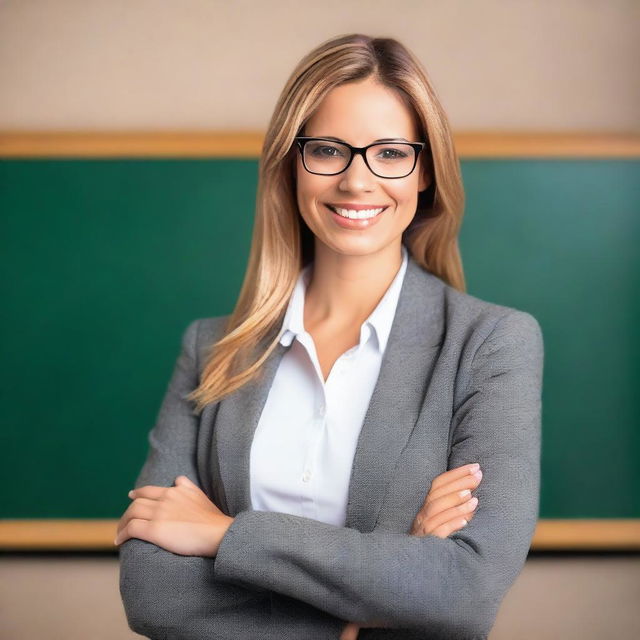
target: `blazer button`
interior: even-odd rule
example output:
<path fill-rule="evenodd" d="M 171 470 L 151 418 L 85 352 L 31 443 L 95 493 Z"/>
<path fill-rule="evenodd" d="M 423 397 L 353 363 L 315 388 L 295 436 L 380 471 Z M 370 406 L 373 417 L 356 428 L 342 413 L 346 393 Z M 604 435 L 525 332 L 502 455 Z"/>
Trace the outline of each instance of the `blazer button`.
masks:
<path fill-rule="evenodd" d="M 311 476 L 311 472 L 308 470 L 306 470 L 303 475 L 302 478 L 303 482 L 307 482 L 310 480 Z"/>

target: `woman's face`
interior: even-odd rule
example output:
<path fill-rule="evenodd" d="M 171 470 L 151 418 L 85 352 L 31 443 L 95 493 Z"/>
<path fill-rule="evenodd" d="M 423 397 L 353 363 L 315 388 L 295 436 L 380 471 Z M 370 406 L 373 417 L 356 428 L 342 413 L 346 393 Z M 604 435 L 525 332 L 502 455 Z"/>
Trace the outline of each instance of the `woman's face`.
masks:
<path fill-rule="evenodd" d="M 399 249 L 403 232 L 411 222 L 417 207 L 418 192 L 427 188 L 431 180 L 425 169 L 423 153 L 419 155 L 415 170 L 406 177 L 393 179 L 376 177 L 367 167 L 361 155 L 355 155 L 349 167 L 342 173 L 330 176 L 311 174 L 304 168 L 301 155 L 297 152 L 297 202 L 301 215 L 316 237 L 316 249 L 327 250 L 345 255 L 362 255 L 375 253 L 396 244 Z M 303 135 L 314 137 L 335 137 L 356 147 L 363 147 L 380 139 L 404 139 L 410 142 L 420 141 L 412 113 L 392 90 L 370 79 L 337 86 L 325 98 L 305 126 Z M 356 224 L 345 220 L 326 205 L 337 206 L 346 209 L 362 205 L 369 209 L 385 207 L 382 212 L 367 220 L 358 220 Z"/>

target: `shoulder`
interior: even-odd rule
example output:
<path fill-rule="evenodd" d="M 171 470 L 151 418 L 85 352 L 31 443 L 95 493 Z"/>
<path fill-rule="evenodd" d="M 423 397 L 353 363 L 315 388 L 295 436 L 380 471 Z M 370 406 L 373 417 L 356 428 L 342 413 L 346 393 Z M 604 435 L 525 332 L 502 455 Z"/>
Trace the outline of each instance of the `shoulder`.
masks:
<path fill-rule="evenodd" d="M 495 339 L 507 339 L 532 338 L 542 333 L 539 322 L 530 312 L 513 307 L 497 304 L 457 290 L 445 284 L 444 292 L 450 316 L 459 324 L 477 332 L 484 338 Z"/>
<path fill-rule="evenodd" d="M 441 327 L 440 354 L 451 371 L 455 371 L 456 389 L 456 402 L 460 402 L 472 381 L 478 376 L 483 379 L 501 376 L 508 372 L 518 371 L 519 375 L 532 374 L 532 386 L 541 384 L 544 355 L 543 335 L 539 321 L 529 312 L 515 307 L 494 303 L 456 289 L 427 271 L 425 280 L 438 279 L 438 284 L 431 283 L 430 290 L 438 293 L 430 299 L 438 308 L 438 312 L 433 316 Z M 507 377 L 502 382 L 509 382 Z"/>
<path fill-rule="evenodd" d="M 184 348 L 195 353 L 197 359 L 201 364 L 205 361 L 208 354 L 208 347 L 223 337 L 225 332 L 226 325 L 230 315 L 228 314 L 221 316 L 199 318 L 192 320 L 188 325 L 184 331 L 182 340 Z"/>
<path fill-rule="evenodd" d="M 518 342 L 527 343 L 532 349 L 542 350 L 542 331 L 539 323 L 532 313 L 514 307 L 498 304 L 458 290 L 450 285 L 434 274 L 420 267 L 421 277 L 430 304 L 435 304 L 441 309 L 437 316 L 442 325 L 442 340 L 446 342 L 465 345 L 469 350 L 474 351 L 486 342 L 488 346 L 495 343 Z"/>
<path fill-rule="evenodd" d="M 449 294 L 456 318 L 451 324 L 456 327 L 453 332 L 461 350 L 460 362 L 471 371 L 505 371 L 514 369 L 535 371 L 540 377 L 544 358 L 544 345 L 542 332 L 539 322 L 531 313 L 517 308 L 492 303 L 467 294 L 452 290 Z"/>
<path fill-rule="evenodd" d="M 220 316 L 202 318 L 196 319 L 191 323 L 197 326 L 198 341 L 207 343 L 218 340 L 224 335 L 225 327 L 230 316 L 229 314 Z"/>

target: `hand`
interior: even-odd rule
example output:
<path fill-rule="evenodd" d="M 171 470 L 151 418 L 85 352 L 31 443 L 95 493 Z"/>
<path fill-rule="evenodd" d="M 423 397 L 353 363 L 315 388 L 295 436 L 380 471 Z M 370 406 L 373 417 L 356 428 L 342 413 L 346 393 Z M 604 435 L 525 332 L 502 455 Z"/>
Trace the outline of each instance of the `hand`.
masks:
<path fill-rule="evenodd" d="M 358 635 L 360 627 L 357 623 L 349 622 L 344 628 L 340 636 L 339 640 L 357 640 Z"/>
<path fill-rule="evenodd" d="M 422 508 L 417 515 L 413 523 L 410 534 L 418 536 L 433 535 L 441 538 L 445 538 L 466 526 L 473 517 L 477 506 L 477 498 L 471 496 L 471 491 L 477 488 L 482 478 L 482 471 L 473 472 L 473 465 L 469 464 L 445 472 L 437 476 L 433 481 Z"/>
<path fill-rule="evenodd" d="M 137 538 L 148 541 L 176 554 L 212 557 L 216 555 L 222 539 L 234 518 L 225 515 L 207 496 L 203 491 L 186 476 L 182 475 L 176 478 L 174 487 L 164 487 L 149 485 L 130 491 L 129 496 L 133 501 L 120 519 L 114 544 L 118 545 L 130 538 Z"/>
<path fill-rule="evenodd" d="M 432 483 L 424 504 L 413 523 L 410 535 L 423 536 L 431 534 L 441 538 L 445 538 L 464 527 L 473 517 L 478 499 L 471 499 L 471 490 L 478 487 L 482 474 L 478 469 L 478 475 L 471 475 L 471 464 L 444 472 L 435 478 Z M 365 626 L 350 622 L 344 627 L 339 640 L 357 640 L 359 629 Z M 465 495 L 459 495 L 464 490 L 470 491 Z M 381 624 L 376 626 L 385 626 Z M 472 500 L 476 501 L 475 505 Z"/>

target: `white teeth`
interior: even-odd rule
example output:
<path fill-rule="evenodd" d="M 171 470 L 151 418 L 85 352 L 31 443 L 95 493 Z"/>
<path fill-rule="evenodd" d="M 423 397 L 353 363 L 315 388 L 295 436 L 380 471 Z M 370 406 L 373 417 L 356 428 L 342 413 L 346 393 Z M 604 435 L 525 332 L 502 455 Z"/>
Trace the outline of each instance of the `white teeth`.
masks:
<path fill-rule="evenodd" d="M 340 215 L 352 219 L 362 219 L 371 218 L 377 215 L 384 210 L 384 208 L 380 208 L 365 210 L 352 210 L 344 209 L 336 207 L 330 207 Z"/>

